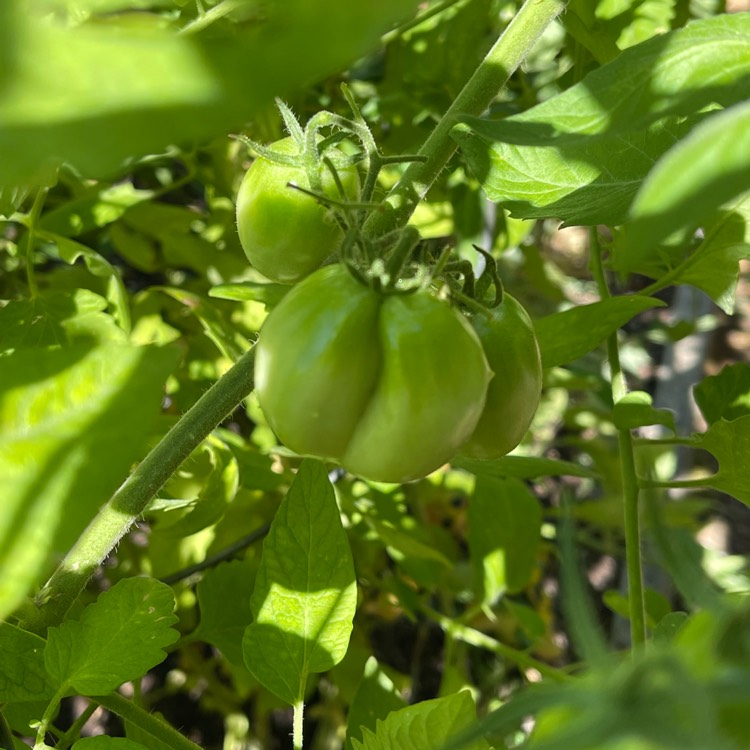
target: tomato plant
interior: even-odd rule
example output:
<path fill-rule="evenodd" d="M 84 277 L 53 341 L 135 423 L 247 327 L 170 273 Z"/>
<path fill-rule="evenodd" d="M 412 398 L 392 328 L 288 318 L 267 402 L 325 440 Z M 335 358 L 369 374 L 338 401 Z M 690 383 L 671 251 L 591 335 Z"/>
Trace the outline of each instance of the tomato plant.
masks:
<path fill-rule="evenodd" d="M 291 184 L 311 191 L 312 186 L 308 173 L 301 160 L 297 166 L 272 161 L 270 157 L 261 155 L 254 160 L 243 179 L 238 192 L 236 208 L 237 225 L 241 244 L 250 263 L 265 276 L 274 282 L 294 284 L 320 266 L 323 261 L 337 250 L 343 237 L 343 232 L 329 209 L 310 195 L 294 189 Z M 359 193 L 359 180 L 356 166 L 347 165 L 337 171 L 345 194 L 340 194 L 339 187 L 333 175 L 326 166 L 320 167 L 320 178 L 323 194 L 335 200 L 355 200 Z M 289 137 L 273 143 L 270 150 L 283 155 L 294 155 L 299 149 L 294 139 Z"/>
<path fill-rule="evenodd" d="M 472 435 L 462 448 L 462 453 L 475 458 L 489 459 L 503 456 L 519 444 L 529 427 L 540 400 L 542 384 L 542 368 L 539 348 L 531 319 L 521 304 L 506 292 L 503 296 L 501 304 L 486 313 L 477 313 L 471 317 L 472 324 L 479 337 L 489 364 L 494 374 L 488 388 L 486 404 L 481 417 Z"/>
<path fill-rule="evenodd" d="M 382 295 L 356 280 L 342 264 L 322 268 L 294 288 L 270 314 L 262 328 L 256 350 L 256 391 L 265 415 L 282 442 L 299 453 L 335 459 L 351 472 L 376 481 L 400 482 L 426 475 L 451 458 L 477 425 L 484 403 L 490 372 L 478 338 L 464 318 L 445 303 L 426 292 Z"/>

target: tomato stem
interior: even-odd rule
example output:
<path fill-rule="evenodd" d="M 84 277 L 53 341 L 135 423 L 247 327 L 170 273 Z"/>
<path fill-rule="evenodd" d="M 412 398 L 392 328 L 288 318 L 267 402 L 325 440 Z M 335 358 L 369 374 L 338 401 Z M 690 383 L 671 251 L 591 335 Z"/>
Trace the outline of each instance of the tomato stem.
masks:
<path fill-rule="evenodd" d="M 624 502 L 624 514 L 626 561 L 628 581 L 628 596 L 632 644 L 634 648 L 642 646 L 646 639 L 645 604 L 643 585 L 641 542 L 639 515 L 639 487 L 635 464 L 633 440 L 630 429 L 618 429 L 618 435 Z M 611 376 L 611 390 L 614 403 L 618 403 L 627 393 L 627 386 L 620 361 L 617 331 L 608 338 L 607 345 Z M 601 299 L 611 298 L 604 271 L 596 226 L 590 230 L 590 264 L 593 276 L 596 281 Z"/>
<path fill-rule="evenodd" d="M 451 129 L 467 115 L 481 115 L 527 55 L 548 25 L 565 7 L 565 0 L 526 0 L 424 143 L 418 154 L 426 160 L 410 163 L 400 179 L 387 196 L 383 211 L 372 213 L 364 225 L 364 231 L 371 236 L 377 236 L 404 225 L 455 152 L 457 147 L 450 135 Z"/>
<path fill-rule="evenodd" d="M 214 383 L 151 451 L 93 519 L 36 597 L 37 606 L 28 608 L 23 628 L 43 635 L 47 628 L 61 622 L 93 573 L 144 512 L 150 500 L 203 440 L 237 407 L 253 388 L 254 349 L 250 349 L 218 380 Z"/>

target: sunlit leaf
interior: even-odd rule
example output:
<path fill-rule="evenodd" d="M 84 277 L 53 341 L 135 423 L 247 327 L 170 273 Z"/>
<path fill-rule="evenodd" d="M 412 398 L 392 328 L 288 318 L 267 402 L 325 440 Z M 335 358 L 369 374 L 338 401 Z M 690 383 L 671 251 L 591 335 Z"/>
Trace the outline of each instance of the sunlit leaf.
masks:
<path fill-rule="evenodd" d="M 245 631 L 243 643 L 244 662 L 261 684 L 288 703 L 295 704 L 302 699 L 309 674 L 328 670 L 340 661 L 346 653 L 356 605 L 356 581 L 351 553 L 330 482 L 321 462 L 306 460 L 302 465 L 277 513 L 263 545 L 263 554 L 250 604 L 254 619 Z"/>

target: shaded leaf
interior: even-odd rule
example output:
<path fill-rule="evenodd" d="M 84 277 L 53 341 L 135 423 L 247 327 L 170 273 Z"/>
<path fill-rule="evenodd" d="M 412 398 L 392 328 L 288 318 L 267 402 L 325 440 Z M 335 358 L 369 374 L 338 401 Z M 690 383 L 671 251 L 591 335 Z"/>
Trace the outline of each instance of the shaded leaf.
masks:
<path fill-rule="evenodd" d="M 31 701 L 38 701 L 51 698 L 55 692 L 56 686 L 47 671 L 44 661 L 45 640 L 40 637 L 6 622 L 0 622 L 0 703 Z"/>
<path fill-rule="evenodd" d="M 622 268 L 635 269 L 657 251 L 660 241 L 677 231 L 686 228 L 695 229 L 724 203 L 750 189 L 750 102 L 744 102 L 721 112 L 712 114 L 662 157 L 643 183 L 631 207 L 627 234 L 628 250 L 619 262 Z"/>
<path fill-rule="evenodd" d="M 101 736 L 81 738 L 73 744 L 73 750 L 148 750 L 145 746 L 128 738 L 116 737 L 101 735 Z"/>
<path fill-rule="evenodd" d="M 365 665 L 364 674 L 351 702 L 347 716 L 347 748 L 352 749 L 354 740 L 362 739 L 362 729 L 366 728 L 375 732 L 377 721 L 386 719 L 389 714 L 405 707 L 406 703 L 399 693 L 374 656 L 370 656 Z"/>
<path fill-rule="evenodd" d="M 224 563 L 207 571 L 197 586 L 197 596 L 200 609 L 200 621 L 198 627 L 188 636 L 188 640 L 204 640 L 217 647 L 231 664 L 238 667 L 244 666 L 242 651 L 242 641 L 244 632 L 252 619 L 250 600 L 255 582 L 255 565 L 251 561 L 237 561 Z"/>
<path fill-rule="evenodd" d="M 201 34 L 201 24 L 182 34 L 151 13 L 110 15 L 98 23 L 69 24 L 54 14 L 28 13 L 20 0 L 7 0 L 0 32 L 5 78 L 14 84 L 0 88 L 0 184 L 17 184 L 33 178 L 41 167 L 62 160 L 72 163 L 87 176 L 104 176 L 118 169 L 128 157 L 161 152 L 170 144 L 208 138 L 241 125 L 278 95 L 283 95 L 341 69 L 377 45 L 380 36 L 390 23 L 416 9 L 414 0 L 383 0 L 377 3 L 354 4 L 341 0 L 328 0 L 325 6 L 300 0 L 264 3 L 262 16 L 257 14 L 254 2 L 238 8 L 236 17 Z M 158 75 L 144 75 L 143 71 L 158 71 Z"/>
<path fill-rule="evenodd" d="M 497 479 L 479 476 L 468 509 L 468 544 L 478 592 L 482 604 L 492 606 L 501 595 L 520 591 L 527 585 L 535 565 L 541 534 L 542 512 L 538 501 L 519 479 Z"/>
<path fill-rule="evenodd" d="M 739 362 L 734 364 L 725 366 L 718 374 L 706 377 L 694 387 L 694 398 L 708 424 L 712 425 L 722 419 L 729 421 L 745 416 L 750 415 L 750 364 Z"/>
<path fill-rule="evenodd" d="M 630 430 L 649 425 L 659 424 L 667 427 L 676 433 L 675 418 L 674 413 L 666 409 L 657 409 L 652 406 L 653 399 L 646 391 L 633 391 L 628 393 L 615 404 L 613 410 L 613 420 L 616 427 L 622 430 Z"/>
<path fill-rule="evenodd" d="M 597 347 L 610 335 L 634 317 L 645 310 L 664 305 L 660 300 L 634 295 L 610 298 L 587 305 L 582 305 L 535 320 L 535 326 L 544 368 L 565 364 L 578 358 Z"/>
<path fill-rule="evenodd" d="M 512 477 L 523 479 L 530 479 L 547 476 L 568 476 L 595 477 L 597 473 L 581 465 L 566 461 L 543 458 L 507 455 L 499 459 L 483 460 L 460 457 L 453 460 L 452 465 L 480 476 L 503 478 Z"/>
<path fill-rule="evenodd" d="M 173 611 L 175 606 L 173 590 L 165 584 L 150 578 L 125 578 L 99 596 L 96 602 L 85 608 L 79 621 L 69 620 L 49 630 L 44 656 L 48 671 L 59 683 L 69 685 L 84 695 L 106 694 L 128 680 L 136 679 L 161 662 L 166 656 L 164 648 L 177 640 L 179 633 L 170 626 L 178 620 Z"/>
<path fill-rule="evenodd" d="M 262 558 L 250 604 L 254 619 L 244 633 L 243 652 L 246 665 L 260 683 L 288 703 L 295 704 L 302 699 L 309 674 L 328 670 L 342 659 L 347 650 L 356 604 L 356 580 L 351 553 L 330 482 L 322 463 L 307 459 L 302 465 L 276 515 L 263 545 Z"/>
<path fill-rule="evenodd" d="M 750 506 L 750 486 L 747 481 L 748 456 L 750 456 L 750 414 L 730 421 L 722 418 L 711 425 L 707 432 L 695 437 L 696 446 L 707 450 L 717 459 L 719 466 L 717 473 L 706 479 L 706 485 L 727 493 Z"/>

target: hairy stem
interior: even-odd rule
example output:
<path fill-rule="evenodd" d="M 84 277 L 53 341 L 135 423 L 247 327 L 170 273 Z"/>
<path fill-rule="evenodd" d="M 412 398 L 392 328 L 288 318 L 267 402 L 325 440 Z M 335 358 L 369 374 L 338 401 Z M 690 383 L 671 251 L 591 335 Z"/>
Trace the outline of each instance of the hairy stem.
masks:
<path fill-rule="evenodd" d="M 149 502 L 191 453 L 252 390 L 254 352 L 252 348 L 192 406 L 143 460 L 91 522 L 65 557 L 36 598 L 37 608 L 28 611 L 23 627 L 43 635 L 46 628 L 60 623 L 91 576 L 120 540 L 143 513 Z"/>
<path fill-rule="evenodd" d="M 450 137 L 450 132 L 463 116 L 480 116 L 521 63 L 548 25 L 565 7 L 565 0 L 527 0 L 523 5 L 459 94 L 418 152 L 425 160 L 411 162 L 388 195 L 383 210 L 372 214 L 365 223 L 364 231 L 371 236 L 379 236 L 405 225 L 417 206 L 456 150 L 456 144 Z"/>
<path fill-rule="evenodd" d="M 188 739 L 169 724 L 156 716 L 116 693 L 105 696 L 91 696 L 95 702 L 146 732 L 172 750 L 201 750 L 200 746 Z"/>
<path fill-rule="evenodd" d="M 639 513 L 639 487 L 635 464 L 633 440 L 630 429 L 618 429 L 618 437 L 624 500 L 624 518 L 629 610 L 632 646 L 637 647 L 645 643 L 646 633 Z M 609 337 L 607 344 L 611 375 L 611 389 L 614 404 L 618 403 L 627 393 L 627 387 L 620 361 L 617 331 Z M 611 297 L 602 265 L 601 252 L 596 228 L 592 227 L 590 233 L 591 270 L 598 286 L 600 297 L 604 299 Z"/>

